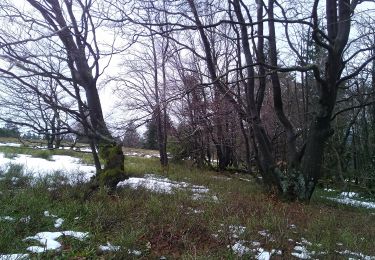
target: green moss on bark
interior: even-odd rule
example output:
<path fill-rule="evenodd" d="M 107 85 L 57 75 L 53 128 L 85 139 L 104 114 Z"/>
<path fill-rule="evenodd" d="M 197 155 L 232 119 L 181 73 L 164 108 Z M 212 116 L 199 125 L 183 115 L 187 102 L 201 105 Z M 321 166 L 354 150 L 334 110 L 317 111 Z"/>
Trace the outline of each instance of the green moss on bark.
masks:
<path fill-rule="evenodd" d="M 107 186 L 112 189 L 116 187 L 117 183 L 125 179 L 126 179 L 126 175 L 124 171 L 124 157 L 122 149 L 122 146 L 114 143 L 103 143 L 99 145 L 99 155 L 104 161 L 104 169 L 100 172 L 99 176 L 99 180 L 101 185 Z"/>

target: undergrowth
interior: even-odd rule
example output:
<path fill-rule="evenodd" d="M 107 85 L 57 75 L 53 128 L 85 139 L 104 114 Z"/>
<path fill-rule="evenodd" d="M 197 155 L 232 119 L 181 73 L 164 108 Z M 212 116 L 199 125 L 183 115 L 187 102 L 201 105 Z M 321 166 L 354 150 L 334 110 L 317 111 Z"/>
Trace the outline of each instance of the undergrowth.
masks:
<path fill-rule="evenodd" d="M 37 232 L 71 230 L 89 232 L 89 236 L 84 242 L 66 237 L 59 240 L 63 245 L 62 250 L 49 252 L 42 255 L 31 254 L 31 257 L 47 259 L 95 259 L 101 257 L 105 259 L 159 259 L 162 255 L 169 259 L 236 259 L 241 257 L 234 252 L 231 246 L 241 239 L 251 249 L 251 242 L 260 242 L 259 246 L 266 250 L 276 249 L 282 251 L 282 256 L 276 256 L 272 259 L 292 259 L 291 255 L 297 242 L 306 240 L 312 243 L 306 247 L 317 252 L 326 252 L 325 259 L 341 259 L 337 252 L 347 249 L 354 252 L 361 252 L 367 255 L 375 255 L 375 239 L 374 212 L 369 210 L 359 210 L 354 208 L 338 206 L 321 198 L 322 193 L 317 193 L 309 205 L 297 203 L 283 203 L 263 193 L 261 188 L 247 176 L 221 173 L 194 168 L 185 163 L 170 165 L 167 175 L 163 176 L 175 181 L 182 181 L 209 188 L 209 193 L 218 197 L 217 201 L 207 199 L 193 200 L 190 192 L 182 190 L 169 194 L 156 193 L 143 189 L 122 188 L 113 193 L 101 189 L 88 198 L 82 196 L 83 185 L 71 185 L 62 177 L 57 176 L 32 182 L 29 177 L 22 174 L 22 168 L 14 165 L 5 173 L 0 173 L 0 217 L 11 216 L 13 221 L 0 220 L 0 254 L 26 253 L 26 248 L 37 243 L 23 240 L 28 236 L 34 236 Z M 146 174 L 160 175 L 162 171 L 157 158 L 153 159 L 127 157 L 125 162 L 127 174 L 140 177 Z M 122 248 L 116 252 L 102 252 L 97 248 L 108 243 Z M 60 228 L 54 228 L 55 217 L 45 217 L 45 210 L 65 220 Z M 246 226 L 245 231 L 234 238 L 230 226 Z M 256 254 L 250 251 L 242 257 L 254 258 Z M 134 254 L 134 250 L 140 251 L 141 255 Z M 265 237 L 260 231 L 267 232 Z"/>

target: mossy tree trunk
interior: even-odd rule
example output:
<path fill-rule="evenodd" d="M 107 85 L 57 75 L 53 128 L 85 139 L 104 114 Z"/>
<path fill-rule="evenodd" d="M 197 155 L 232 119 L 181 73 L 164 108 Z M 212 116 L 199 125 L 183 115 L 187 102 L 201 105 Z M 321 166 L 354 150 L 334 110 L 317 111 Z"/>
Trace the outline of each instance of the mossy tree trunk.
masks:
<path fill-rule="evenodd" d="M 89 138 L 93 140 L 99 152 L 99 156 L 104 160 L 104 169 L 97 169 L 97 175 L 94 182 L 113 188 L 117 185 L 118 182 L 126 177 L 124 171 L 124 157 L 121 144 L 117 144 L 107 127 L 104 119 L 101 104 L 97 87 L 97 81 L 101 73 L 99 66 L 99 61 L 101 54 L 96 37 L 96 25 L 92 24 L 92 18 L 90 12 L 91 4 L 82 2 L 49 0 L 44 2 L 33 0 L 28 0 L 26 1 L 42 15 L 45 25 L 55 32 L 62 44 L 66 57 L 66 61 L 71 73 L 71 83 L 74 87 L 76 92 L 76 97 L 81 114 L 80 123 L 83 124 Z M 81 91 L 85 93 L 87 104 L 81 100 L 80 95 Z M 96 166 L 100 167 L 96 157 Z M 94 150 L 93 154 L 95 158 Z"/>

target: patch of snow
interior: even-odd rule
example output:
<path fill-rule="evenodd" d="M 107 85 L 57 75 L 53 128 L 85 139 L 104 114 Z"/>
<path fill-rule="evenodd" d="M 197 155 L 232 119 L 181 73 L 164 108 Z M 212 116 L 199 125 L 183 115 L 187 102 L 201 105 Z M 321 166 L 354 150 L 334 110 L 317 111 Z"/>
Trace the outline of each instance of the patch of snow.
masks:
<path fill-rule="evenodd" d="M 118 251 L 120 250 L 120 246 L 115 246 L 111 244 L 108 242 L 107 241 L 107 245 L 101 245 L 99 246 L 99 250 L 104 251 L 102 252 L 107 251 Z"/>
<path fill-rule="evenodd" d="M 214 202 L 218 202 L 219 200 L 217 196 L 216 195 L 208 196 L 205 194 L 194 193 L 192 196 L 192 199 L 195 200 L 212 200 Z"/>
<path fill-rule="evenodd" d="M 296 229 L 296 225 L 295 224 L 291 224 L 287 227 L 291 229 Z"/>
<path fill-rule="evenodd" d="M 39 242 L 42 246 L 31 246 L 26 249 L 26 250 L 31 252 L 34 253 L 42 253 L 51 250 L 59 250 L 61 247 L 61 243 L 56 240 L 62 236 L 70 236 L 79 240 L 83 240 L 84 239 L 88 236 L 88 232 L 62 231 L 64 232 L 62 232 L 40 232 L 38 233 L 34 236 L 27 237 L 23 240 L 26 241 L 31 240 L 35 240 Z"/>
<path fill-rule="evenodd" d="M 27 252 L 28 251 L 35 253 L 42 253 L 49 250 L 56 250 L 60 249 L 61 245 L 62 244 L 55 240 L 57 240 L 63 234 L 60 232 L 39 232 L 41 233 L 37 233 L 35 236 L 27 237 L 23 240 L 25 241 L 30 240 L 37 240 L 43 246 L 31 246 L 27 248 Z"/>
<path fill-rule="evenodd" d="M 147 178 L 145 175 L 145 178 L 139 178 L 133 177 L 119 183 L 118 183 L 117 187 L 121 187 L 128 186 L 134 189 L 137 189 L 141 187 L 150 190 L 154 192 L 171 194 L 173 193 L 173 189 L 181 189 L 184 185 L 185 187 L 184 183 L 176 183 L 159 179 L 151 178 Z"/>
<path fill-rule="evenodd" d="M 251 181 L 250 179 L 242 178 L 237 178 L 240 180 L 248 182 L 252 182 Z"/>
<path fill-rule="evenodd" d="M 282 255 L 282 250 L 278 250 L 272 249 L 271 254 Z"/>
<path fill-rule="evenodd" d="M 262 248 L 259 248 L 258 251 L 260 252 L 256 257 L 256 259 L 261 260 L 270 260 L 271 258 L 271 252 L 267 251 Z"/>
<path fill-rule="evenodd" d="M 55 220 L 54 227 L 56 228 L 60 228 L 62 225 L 64 221 L 64 219 L 60 218 L 59 218 Z"/>
<path fill-rule="evenodd" d="M 203 197 L 203 194 L 209 193 L 209 189 L 203 186 L 195 185 L 190 184 L 186 182 L 176 182 L 164 177 L 156 176 L 152 174 L 146 174 L 143 178 L 133 177 L 126 180 L 118 183 L 116 187 L 129 187 L 133 189 L 143 188 L 151 191 L 159 193 L 172 194 L 176 190 L 181 190 L 185 189 L 195 193 L 192 196 L 193 199 L 199 199 Z M 212 199 L 217 201 L 217 196 L 215 199 L 213 195 Z"/>
<path fill-rule="evenodd" d="M 25 223 L 29 223 L 31 221 L 31 217 L 29 216 L 25 217 L 20 218 L 20 220 L 18 221 Z"/>
<path fill-rule="evenodd" d="M 268 232 L 270 231 L 266 230 L 261 230 L 263 231 L 258 231 L 258 235 L 259 234 L 262 236 L 266 237 L 270 237 L 271 236 Z"/>
<path fill-rule="evenodd" d="M 133 255 L 138 256 L 142 255 L 142 252 L 138 250 L 134 250 L 128 249 L 128 254 L 132 254 Z"/>
<path fill-rule="evenodd" d="M 0 143 L 0 146 L 17 147 L 21 147 L 21 144 L 17 143 Z"/>
<path fill-rule="evenodd" d="M 196 209 L 189 207 L 188 206 L 188 210 L 193 213 L 197 214 L 204 213 L 204 210 Z"/>
<path fill-rule="evenodd" d="M 139 153 L 135 152 L 125 152 L 124 155 L 127 156 L 134 157 L 138 157 L 141 155 Z"/>
<path fill-rule="evenodd" d="M 43 212 L 44 216 L 47 217 L 52 217 L 57 218 L 57 215 L 52 214 L 48 211 L 47 210 Z"/>
<path fill-rule="evenodd" d="M 350 256 L 359 257 L 360 259 L 367 260 L 375 260 L 375 256 L 371 256 L 365 255 L 362 253 L 354 252 L 347 250 L 343 251 L 336 251 L 337 253 L 341 255 Z"/>
<path fill-rule="evenodd" d="M 330 192 L 334 192 L 336 190 L 329 188 L 324 188 L 324 191 Z"/>
<path fill-rule="evenodd" d="M 84 232 L 70 231 L 62 231 L 64 232 L 60 232 L 65 236 L 70 236 L 77 239 L 82 241 L 88 237 L 89 235 L 89 233 L 88 232 Z"/>
<path fill-rule="evenodd" d="M 343 198 L 347 197 L 349 198 L 358 197 L 358 193 L 354 192 L 342 192 L 341 194 L 340 192 L 340 197 L 345 197 Z"/>
<path fill-rule="evenodd" d="M 307 247 L 301 246 L 295 246 L 294 248 L 295 252 L 292 252 L 291 255 L 297 258 L 302 259 L 311 259 L 310 254 L 313 254 L 313 252 L 310 253 L 306 248 Z"/>
<path fill-rule="evenodd" d="M 301 240 L 302 243 L 307 245 L 312 246 L 312 243 L 307 240 L 306 239 L 302 237 Z"/>
<path fill-rule="evenodd" d="M 370 209 L 375 209 L 375 202 L 371 202 L 361 201 L 353 199 L 346 197 L 348 198 L 337 198 L 325 197 L 328 199 L 339 203 L 353 206 L 358 207 L 362 207 Z"/>
<path fill-rule="evenodd" d="M 192 192 L 201 194 L 204 193 L 208 193 L 209 191 L 209 189 L 203 186 L 200 186 L 194 185 L 191 189 Z"/>
<path fill-rule="evenodd" d="M 250 243 L 253 245 L 251 246 L 256 247 L 260 247 L 261 243 L 257 241 L 254 241 Z"/>
<path fill-rule="evenodd" d="M 10 164 L 17 164 L 23 166 L 23 172 L 26 174 L 31 174 L 34 178 L 44 177 L 55 172 L 59 172 L 65 176 L 68 177 L 71 182 L 73 182 L 77 176 L 77 173 L 83 173 L 83 181 L 88 181 L 91 177 L 95 175 L 96 170 L 94 166 L 88 165 L 84 165 L 80 163 L 80 159 L 74 157 L 63 155 L 53 155 L 50 160 L 39 158 L 35 158 L 30 155 L 20 154 L 13 158 L 5 158 L 3 153 L 0 153 L 0 170 L 5 171 L 8 169 Z"/>
<path fill-rule="evenodd" d="M 12 217 L 8 216 L 0 216 L 0 221 L 13 221 L 16 220 Z"/>
<path fill-rule="evenodd" d="M 5 254 L 1 255 L 0 253 L 0 260 L 22 260 L 29 259 L 29 254 Z"/>
<path fill-rule="evenodd" d="M 249 252 L 250 252 L 250 248 L 246 247 L 243 243 L 245 242 L 241 240 L 239 241 L 237 241 L 233 246 L 232 244 L 231 248 L 235 254 L 239 255 L 240 256 L 241 256 Z"/>
<path fill-rule="evenodd" d="M 231 225 L 227 228 L 229 228 L 229 232 L 232 238 L 237 238 L 245 232 L 246 228 L 247 227 L 235 225 Z"/>
<path fill-rule="evenodd" d="M 91 153 L 92 151 L 93 150 L 89 147 L 77 147 L 73 148 L 75 151 L 86 152 L 87 152 Z"/>

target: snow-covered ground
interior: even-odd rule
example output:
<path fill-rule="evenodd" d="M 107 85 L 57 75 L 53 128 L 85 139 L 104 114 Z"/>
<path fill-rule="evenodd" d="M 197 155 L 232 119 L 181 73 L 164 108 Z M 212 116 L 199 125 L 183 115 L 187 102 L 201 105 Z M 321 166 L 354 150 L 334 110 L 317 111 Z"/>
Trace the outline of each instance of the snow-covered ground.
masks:
<path fill-rule="evenodd" d="M 0 254 L 0 260 L 24 260 L 29 259 L 29 254 Z"/>
<path fill-rule="evenodd" d="M 51 250 L 58 250 L 62 247 L 61 243 L 57 241 L 57 239 L 63 236 L 68 236 L 82 241 L 88 237 L 88 233 L 86 232 L 67 231 L 63 231 L 61 232 L 40 232 L 33 236 L 27 237 L 23 240 L 25 241 L 34 240 L 32 241 L 36 241 L 41 245 L 35 246 L 31 246 L 26 249 L 28 251 L 34 253 L 42 253 Z"/>
<path fill-rule="evenodd" d="M 338 197 L 325 197 L 328 199 L 339 203 L 356 207 L 361 207 L 369 209 L 375 209 L 375 201 L 369 201 L 359 200 L 359 196 L 358 193 L 354 192 L 341 192 Z M 356 198 L 358 199 L 353 199 Z"/>
<path fill-rule="evenodd" d="M 211 196 L 209 194 L 209 189 L 203 186 L 195 185 L 185 182 L 179 182 L 173 181 L 167 178 L 150 174 L 146 174 L 143 178 L 133 177 L 119 183 L 118 183 L 117 187 L 129 187 L 133 189 L 143 188 L 150 191 L 158 193 L 172 194 L 177 190 L 183 190 L 192 192 L 192 199 L 196 200 L 205 199 L 209 199 L 215 201 L 219 200 L 215 195 Z"/>
<path fill-rule="evenodd" d="M 0 146 L 17 147 L 20 147 L 22 145 L 18 143 L 0 143 Z"/>
<path fill-rule="evenodd" d="M 146 153 L 130 151 L 125 151 L 125 156 L 133 157 L 137 157 L 152 158 L 160 158 L 160 155 L 159 154 L 155 152 L 151 152 L 150 154 L 150 152 Z"/>
<path fill-rule="evenodd" d="M 254 255 L 255 259 L 262 260 L 270 260 L 272 255 L 282 255 L 282 251 L 273 249 L 271 250 L 266 250 L 261 247 L 261 243 L 258 241 L 247 241 L 239 238 L 246 232 L 246 227 L 239 225 L 230 225 L 226 228 L 225 225 L 221 224 L 222 229 L 218 230 L 218 233 L 222 233 L 224 229 L 228 230 L 228 234 L 232 244 L 226 246 L 231 249 L 237 256 L 243 257 L 250 254 Z M 265 230 L 257 232 L 263 236 L 271 237 L 271 235 Z M 217 234 L 213 234 L 214 237 L 217 237 Z"/>
<path fill-rule="evenodd" d="M 30 155 L 20 154 L 13 158 L 6 158 L 3 153 L 0 153 L 0 170 L 4 172 L 9 168 L 11 164 L 15 164 L 23 166 L 23 174 L 31 176 L 37 178 L 44 177 L 53 173 L 58 172 L 63 175 L 69 178 L 73 182 L 77 179 L 78 173 L 82 174 L 79 177 L 84 181 L 88 181 L 91 177 L 95 175 L 95 167 L 90 165 L 85 165 L 81 163 L 79 159 L 74 157 L 62 155 L 53 155 L 50 160 L 39 158 L 35 158 Z"/>

